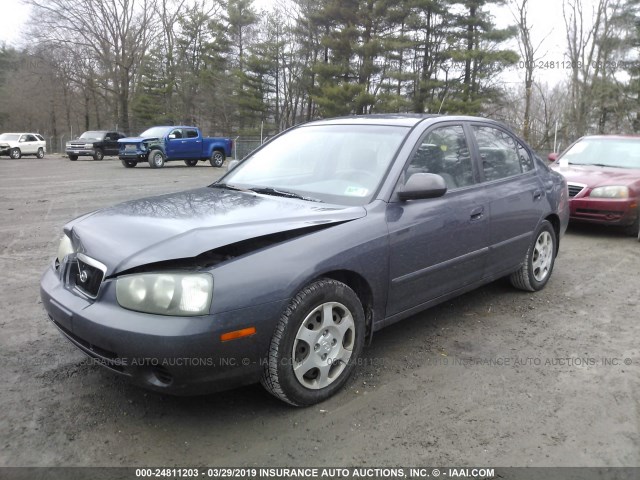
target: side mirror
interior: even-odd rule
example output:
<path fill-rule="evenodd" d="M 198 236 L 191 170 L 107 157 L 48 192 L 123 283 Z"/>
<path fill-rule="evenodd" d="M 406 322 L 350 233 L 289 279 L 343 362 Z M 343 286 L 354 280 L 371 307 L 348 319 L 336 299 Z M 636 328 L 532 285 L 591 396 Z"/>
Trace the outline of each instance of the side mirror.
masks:
<path fill-rule="evenodd" d="M 169 134 L 168 137 L 168 139 L 173 140 L 171 139 L 176 139 L 176 135 L 172 133 L 173 134 Z"/>
<path fill-rule="evenodd" d="M 447 192 L 447 187 L 444 179 L 440 176 L 436 174 L 424 173 L 414 173 L 407 181 L 403 189 L 397 193 L 401 201 L 435 198 L 443 196 Z"/>
<path fill-rule="evenodd" d="M 550 153 L 548 156 L 548 161 L 550 162 L 554 162 L 556 161 L 558 157 L 558 153 Z"/>
<path fill-rule="evenodd" d="M 231 161 L 230 161 L 227 166 L 227 171 L 230 171 L 237 166 L 240 162 L 240 161 L 235 159 Z"/>

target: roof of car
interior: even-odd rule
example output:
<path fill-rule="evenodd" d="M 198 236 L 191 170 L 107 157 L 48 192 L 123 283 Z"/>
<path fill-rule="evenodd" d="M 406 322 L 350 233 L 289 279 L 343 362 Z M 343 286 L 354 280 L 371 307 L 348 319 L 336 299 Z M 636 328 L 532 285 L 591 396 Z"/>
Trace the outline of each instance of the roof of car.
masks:
<path fill-rule="evenodd" d="M 347 116 L 320 120 L 312 121 L 304 125 L 345 125 L 349 124 L 376 125 L 390 125 L 412 127 L 423 121 L 432 119 L 462 121 L 466 120 L 485 121 L 495 122 L 494 120 L 483 118 L 467 116 L 428 114 L 420 114 L 403 113 L 399 114 L 376 114 Z"/>
<path fill-rule="evenodd" d="M 612 134 L 608 135 L 587 135 L 580 138 L 599 139 L 640 139 L 640 135 L 628 134 Z"/>

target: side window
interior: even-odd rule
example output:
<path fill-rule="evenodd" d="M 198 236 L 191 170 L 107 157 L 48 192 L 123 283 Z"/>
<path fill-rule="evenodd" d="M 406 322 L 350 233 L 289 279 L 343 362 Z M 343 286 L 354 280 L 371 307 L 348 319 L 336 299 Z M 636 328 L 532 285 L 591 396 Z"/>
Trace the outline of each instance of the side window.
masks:
<path fill-rule="evenodd" d="M 478 144 L 485 180 L 490 181 L 501 179 L 520 174 L 533 169 L 533 163 L 530 156 L 524 147 L 517 143 L 511 135 L 495 127 L 483 126 L 473 126 L 472 129 Z"/>
<path fill-rule="evenodd" d="M 33 142 L 38 140 L 32 135 L 27 135 L 26 137 L 26 141 L 29 142 Z"/>
<path fill-rule="evenodd" d="M 198 136 L 198 134 L 196 130 L 194 129 L 188 129 L 184 132 L 186 132 L 186 138 L 197 138 Z"/>
<path fill-rule="evenodd" d="M 170 138 L 174 138 L 179 139 L 183 138 L 182 131 L 181 129 L 174 129 L 169 133 Z"/>
<path fill-rule="evenodd" d="M 41 135 L 37 134 L 35 135 L 38 141 L 45 141 L 43 137 Z"/>
<path fill-rule="evenodd" d="M 518 156 L 521 167 L 523 172 L 527 172 L 534 169 L 534 163 L 533 159 L 531 155 L 521 143 L 517 143 L 518 151 Z"/>
<path fill-rule="evenodd" d="M 475 184 L 470 153 L 462 125 L 437 127 L 428 133 L 422 140 L 407 169 L 407 178 L 414 173 L 434 173 L 443 177 L 449 190 Z"/>

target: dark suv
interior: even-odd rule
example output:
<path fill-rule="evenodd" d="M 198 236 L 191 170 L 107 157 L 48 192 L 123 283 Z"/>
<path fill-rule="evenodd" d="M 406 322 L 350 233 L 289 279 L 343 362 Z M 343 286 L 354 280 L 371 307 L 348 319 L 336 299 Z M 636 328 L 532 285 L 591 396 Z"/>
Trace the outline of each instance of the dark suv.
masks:
<path fill-rule="evenodd" d="M 77 139 L 67 142 L 66 147 L 66 153 L 71 161 L 75 161 L 81 156 L 91 156 L 96 160 L 101 160 L 106 156 L 117 156 L 119 151 L 118 140 L 125 137 L 124 133 L 113 131 L 106 131 L 100 130 L 98 131 L 89 131 L 85 132 Z"/>

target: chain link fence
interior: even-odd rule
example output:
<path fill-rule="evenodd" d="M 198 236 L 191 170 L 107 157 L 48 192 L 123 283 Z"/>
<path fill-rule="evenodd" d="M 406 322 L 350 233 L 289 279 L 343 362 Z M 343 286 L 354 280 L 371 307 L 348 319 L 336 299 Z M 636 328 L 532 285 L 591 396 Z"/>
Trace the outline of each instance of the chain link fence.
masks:
<path fill-rule="evenodd" d="M 232 153 L 233 158 L 235 158 L 239 160 L 245 158 L 247 155 L 267 141 L 268 138 L 262 138 L 258 136 L 240 136 L 232 138 L 234 141 L 234 147 Z M 46 151 L 51 154 L 53 153 L 64 154 L 67 142 L 77 137 L 77 134 L 72 137 L 68 134 L 53 136 L 55 135 L 42 134 L 46 141 Z"/>
<path fill-rule="evenodd" d="M 267 138 L 262 138 L 258 136 L 253 137 L 251 136 L 239 136 L 234 139 L 234 157 L 239 160 L 244 158 L 253 151 L 259 147 L 269 139 Z"/>

